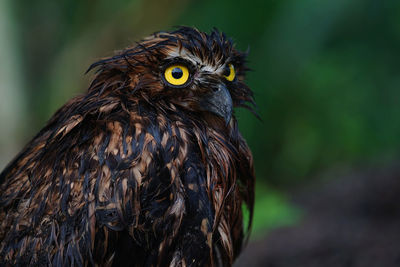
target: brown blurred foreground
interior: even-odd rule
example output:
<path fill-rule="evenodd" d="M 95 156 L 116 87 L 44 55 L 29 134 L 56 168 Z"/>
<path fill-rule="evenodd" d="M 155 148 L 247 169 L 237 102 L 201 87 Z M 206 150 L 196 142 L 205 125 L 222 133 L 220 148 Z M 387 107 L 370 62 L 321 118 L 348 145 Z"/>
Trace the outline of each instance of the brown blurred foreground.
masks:
<path fill-rule="evenodd" d="M 294 194 L 293 202 L 305 209 L 305 216 L 299 225 L 292 227 L 278 229 L 270 232 L 265 239 L 251 242 L 241 257 L 237 262 L 236 266 L 247 266 L 284 267 L 294 266 L 299 267 L 342 267 L 361 267 L 400 266 L 400 166 L 394 166 L 389 167 L 374 168 L 370 167 L 351 171 L 346 174 L 341 173 L 335 174 L 337 178 Z"/>

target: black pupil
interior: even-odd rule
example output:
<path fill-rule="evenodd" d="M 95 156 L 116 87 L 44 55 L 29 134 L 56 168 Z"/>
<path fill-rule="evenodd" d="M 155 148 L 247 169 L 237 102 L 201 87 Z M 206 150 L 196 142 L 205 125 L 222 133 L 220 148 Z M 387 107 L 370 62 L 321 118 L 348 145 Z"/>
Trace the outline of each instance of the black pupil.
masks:
<path fill-rule="evenodd" d="M 230 74 L 230 70 L 229 65 L 226 65 L 224 69 L 223 73 L 225 76 L 229 76 Z"/>
<path fill-rule="evenodd" d="M 179 79 L 183 76 L 183 72 L 181 68 L 177 67 L 176 67 L 172 70 L 172 74 L 173 78 L 178 79 Z"/>

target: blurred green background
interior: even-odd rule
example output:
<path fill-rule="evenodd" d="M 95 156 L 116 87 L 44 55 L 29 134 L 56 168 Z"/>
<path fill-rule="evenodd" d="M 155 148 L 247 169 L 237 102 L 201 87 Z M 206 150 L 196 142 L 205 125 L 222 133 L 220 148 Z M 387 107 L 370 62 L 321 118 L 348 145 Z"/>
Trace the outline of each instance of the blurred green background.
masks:
<path fill-rule="evenodd" d="M 232 37 L 240 50 L 250 49 L 248 83 L 255 93 L 262 122 L 258 121 L 249 111 L 237 110 L 241 129 L 254 154 L 258 182 L 255 218 L 255 237 L 274 227 L 294 223 L 301 217 L 301 211 L 289 201 L 290 192 L 296 187 L 317 181 L 318 173 L 340 166 L 386 162 L 397 158 L 400 145 L 400 0 L 330 0 L 212 1 L 96 0 L 38 0 L 34 1 L 2 0 L 0 4 L 0 166 L 1 169 L 45 123 L 62 104 L 87 88 L 91 75 L 83 75 L 88 66 L 98 58 L 110 55 L 155 31 L 172 29 L 176 25 L 194 26 L 207 32 L 216 27 Z"/>

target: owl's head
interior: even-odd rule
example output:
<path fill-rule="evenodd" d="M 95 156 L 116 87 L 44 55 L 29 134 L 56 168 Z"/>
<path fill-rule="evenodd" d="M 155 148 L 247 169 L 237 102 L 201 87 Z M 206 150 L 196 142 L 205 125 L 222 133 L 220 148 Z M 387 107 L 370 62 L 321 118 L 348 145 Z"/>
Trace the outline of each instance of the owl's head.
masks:
<path fill-rule="evenodd" d="M 94 63 L 89 69 L 97 68 L 97 74 L 88 91 L 96 91 L 102 94 L 124 94 L 128 97 L 137 96 L 151 103 L 168 103 L 181 108 L 188 112 L 192 112 L 207 116 L 215 116 L 224 119 L 227 124 L 231 119 L 234 107 L 245 107 L 254 112 L 253 107 L 255 105 L 252 92 L 244 82 L 246 69 L 245 62 L 246 54 L 236 50 L 231 40 L 215 29 L 210 35 L 194 28 L 183 27 L 171 32 L 157 32 L 131 47 L 119 52 L 114 56 Z"/>

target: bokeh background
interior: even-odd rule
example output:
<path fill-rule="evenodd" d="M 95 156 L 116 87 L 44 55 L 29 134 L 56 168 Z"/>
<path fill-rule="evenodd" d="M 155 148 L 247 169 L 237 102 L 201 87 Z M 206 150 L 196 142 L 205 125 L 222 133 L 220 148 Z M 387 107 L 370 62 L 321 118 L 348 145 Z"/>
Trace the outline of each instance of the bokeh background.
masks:
<path fill-rule="evenodd" d="M 328 1 L 308 0 L 202 1 L 176 0 L 170 1 L 140 0 L 38 0 L 34 1 L 1 0 L 0 8 L 0 169 L 4 167 L 64 102 L 87 89 L 91 74 L 83 75 L 88 66 L 98 58 L 110 55 L 155 31 L 172 29 L 177 25 L 194 26 L 207 32 L 216 27 L 231 36 L 241 50 L 249 49 L 249 65 L 252 70 L 248 75 L 248 83 L 255 93 L 262 122 L 245 110 L 237 110 L 240 127 L 254 154 L 257 177 L 257 197 L 252 239 L 257 241 L 277 227 L 301 224 L 305 211 L 291 199 L 298 189 L 310 185 L 330 182 L 355 166 L 362 170 L 366 166 L 385 166 L 392 164 L 399 157 L 400 137 L 400 0 L 336 0 Z"/>

